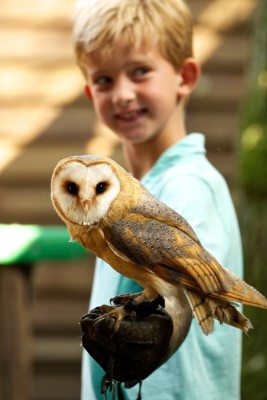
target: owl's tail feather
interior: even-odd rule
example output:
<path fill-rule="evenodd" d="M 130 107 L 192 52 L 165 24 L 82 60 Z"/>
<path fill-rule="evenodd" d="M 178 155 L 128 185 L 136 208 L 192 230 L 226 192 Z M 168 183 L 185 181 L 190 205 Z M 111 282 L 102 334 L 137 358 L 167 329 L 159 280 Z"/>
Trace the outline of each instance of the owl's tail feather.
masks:
<path fill-rule="evenodd" d="M 193 315 L 197 320 L 204 334 L 208 335 L 212 333 L 214 329 L 214 318 L 218 320 L 221 324 L 225 323 L 240 329 L 246 332 L 253 327 L 249 320 L 240 312 L 237 310 L 233 304 L 226 300 L 218 299 L 211 298 L 209 295 L 193 291 L 194 290 L 185 290 L 185 293 L 191 307 Z"/>
<path fill-rule="evenodd" d="M 205 300 L 205 295 L 189 290 L 184 289 L 185 294 L 192 310 L 192 313 L 198 322 L 204 334 L 207 335 L 213 333 L 214 329 L 214 321 L 210 311 L 207 303 Z"/>
<path fill-rule="evenodd" d="M 225 268 L 228 275 L 230 275 L 234 282 L 234 284 L 229 292 L 221 292 L 213 293 L 211 297 L 219 299 L 218 298 L 222 299 L 236 302 L 236 301 L 246 305 L 258 307 L 267 309 L 267 300 L 265 296 L 264 296 L 258 291 L 254 288 L 238 277 L 232 272 Z"/>
<path fill-rule="evenodd" d="M 263 308 L 267 309 L 267 298 L 254 288 L 238 277 L 226 268 L 224 269 L 227 274 L 233 281 L 233 285 L 229 291 L 220 291 L 209 293 L 205 293 L 206 296 L 208 296 L 218 302 L 220 300 L 224 300 L 233 302 L 237 302 L 251 306 Z M 180 273 L 179 276 L 179 281 L 187 290 L 191 290 L 195 292 L 199 292 L 200 297 L 203 292 L 199 286 L 192 278 L 187 275 Z"/>

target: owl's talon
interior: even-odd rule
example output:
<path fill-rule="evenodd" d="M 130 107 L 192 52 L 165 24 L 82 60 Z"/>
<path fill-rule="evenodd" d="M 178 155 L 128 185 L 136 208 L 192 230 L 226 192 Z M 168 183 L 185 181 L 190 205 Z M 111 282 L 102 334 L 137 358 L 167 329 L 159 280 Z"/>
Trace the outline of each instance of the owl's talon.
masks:
<path fill-rule="evenodd" d="M 104 320 L 113 318 L 114 320 L 114 325 L 113 329 L 115 333 L 119 330 L 121 322 L 124 319 L 129 319 L 133 320 L 137 317 L 135 311 L 130 311 L 125 309 L 124 306 L 121 306 L 103 315 L 102 315 L 95 319 L 94 324 L 95 325 L 101 324 Z"/>
<path fill-rule="evenodd" d="M 151 314 L 155 313 L 155 312 L 158 308 L 158 306 L 165 308 L 165 301 L 163 297 L 159 295 L 154 299 L 152 300 L 146 300 L 136 304 L 134 298 L 129 298 L 129 299 L 124 305 L 124 307 L 127 311 L 132 312 L 130 311 L 135 311 L 138 316 L 141 317 L 145 317 Z"/>

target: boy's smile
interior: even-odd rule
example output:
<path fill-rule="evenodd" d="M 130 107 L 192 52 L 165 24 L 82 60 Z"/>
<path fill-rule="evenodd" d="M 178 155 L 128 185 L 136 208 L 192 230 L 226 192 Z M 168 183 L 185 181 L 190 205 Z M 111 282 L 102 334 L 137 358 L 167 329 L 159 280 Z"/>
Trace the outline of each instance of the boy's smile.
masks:
<path fill-rule="evenodd" d="M 155 46 L 148 50 L 141 46 L 132 48 L 119 41 L 113 50 L 109 58 L 103 58 L 99 52 L 95 52 L 85 57 L 87 80 L 91 93 L 95 109 L 101 120 L 112 130 L 122 138 L 133 143 L 143 143 L 153 138 L 159 134 L 165 134 L 171 130 L 173 135 L 177 127 L 178 98 L 179 90 L 182 80 L 181 74 L 175 70 L 171 63 L 166 60 L 159 52 Z"/>
<path fill-rule="evenodd" d="M 119 121 L 127 123 L 133 123 L 138 121 L 147 113 L 147 109 L 146 108 L 143 108 L 139 109 L 131 110 L 131 109 L 119 112 L 114 115 L 115 119 L 116 119 Z"/>

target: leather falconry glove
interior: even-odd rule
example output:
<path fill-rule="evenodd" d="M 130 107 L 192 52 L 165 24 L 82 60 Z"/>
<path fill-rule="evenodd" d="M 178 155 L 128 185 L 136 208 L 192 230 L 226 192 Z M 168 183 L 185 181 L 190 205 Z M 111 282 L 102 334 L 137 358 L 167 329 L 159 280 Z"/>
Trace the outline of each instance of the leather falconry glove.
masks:
<path fill-rule="evenodd" d="M 180 320 L 173 320 L 170 314 L 164 307 L 164 300 L 160 296 L 152 302 L 145 302 L 137 306 L 132 304 L 132 300 L 135 295 L 121 295 L 111 300 L 121 306 L 123 304 L 128 311 L 133 311 L 135 316 L 132 319 L 126 318 L 122 320 L 118 330 L 114 331 L 114 318 L 107 316 L 107 318 L 102 318 L 96 323 L 96 319 L 108 313 L 116 308 L 116 306 L 111 306 L 103 305 L 92 310 L 82 318 L 80 322 L 83 333 L 82 342 L 83 346 L 99 365 L 103 368 L 105 372 L 100 389 L 104 396 L 107 396 L 108 389 L 113 392 L 112 399 L 116 397 L 116 380 L 120 383 L 124 383 L 125 388 L 129 388 L 140 382 L 140 387 L 138 399 L 141 399 L 141 381 L 145 379 L 171 356 L 183 342 L 189 330 L 191 322 L 192 316 L 190 309 L 181 310 Z M 123 396 L 120 385 L 118 385 L 118 398 L 123 400 Z"/>

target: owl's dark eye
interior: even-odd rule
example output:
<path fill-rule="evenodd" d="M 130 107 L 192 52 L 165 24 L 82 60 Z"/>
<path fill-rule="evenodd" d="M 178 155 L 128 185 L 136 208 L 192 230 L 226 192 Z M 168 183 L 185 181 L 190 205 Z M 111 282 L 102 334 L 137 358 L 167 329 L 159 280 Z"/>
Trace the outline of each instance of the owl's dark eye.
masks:
<path fill-rule="evenodd" d="M 69 194 L 74 195 L 74 196 L 78 194 L 78 189 L 79 189 L 76 183 L 72 182 L 67 182 L 66 187 L 67 190 Z"/>
<path fill-rule="evenodd" d="M 99 182 L 96 186 L 96 194 L 102 194 L 106 191 L 107 187 L 108 186 L 106 182 Z"/>

